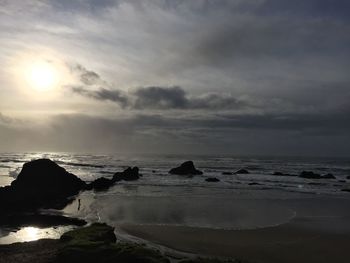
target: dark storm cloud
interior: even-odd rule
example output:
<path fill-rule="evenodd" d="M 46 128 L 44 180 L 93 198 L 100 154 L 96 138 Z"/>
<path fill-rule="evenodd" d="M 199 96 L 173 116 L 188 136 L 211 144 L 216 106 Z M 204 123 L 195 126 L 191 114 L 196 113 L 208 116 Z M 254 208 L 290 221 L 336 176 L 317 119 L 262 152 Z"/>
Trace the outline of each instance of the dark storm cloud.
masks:
<path fill-rule="evenodd" d="M 90 86 L 91 85 L 103 84 L 105 83 L 97 73 L 93 71 L 87 69 L 83 66 L 79 64 L 70 64 L 68 63 L 67 65 L 73 74 L 78 75 L 79 78 L 82 83 L 82 84 Z"/>
<path fill-rule="evenodd" d="M 109 101 L 117 103 L 121 108 L 125 108 L 129 105 L 129 101 L 128 97 L 120 91 L 118 90 L 111 90 L 103 88 L 100 88 L 97 90 L 92 91 L 85 88 L 81 86 L 74 86 L 70 87 L 73 92 L 80 95 L 91 98 L 101 101 Z"/>
<path fill-rule="evenodd" d="M 99 75 L 94 72 L 90 71 L 88 71 L 84 73 L 81 76 L 81 81 L 86 85 L 92 85 L 97 83 L 100 78 L 99 79 Z"/>
<path fill-rule="evenodd" d="M 198 109 L 211 110 L 238 109 L 246 106 L 246 103 L 235 98 L 229 95 L 215 93 L 205 94 L 201 96 L 194 96 L 190 97 L 181 87 L 145 87 L 137 90 L 134 94 L 136 97 L 134 108 L 139 109 Z"/>
<path fill-rule="evenodd" d="M 183 109 L 188 108 L 190 103 L 187 97 L 185 92 L 182 88 L 178 87 L 171 87 L 167 88 L 161 87 L 146 87 L 144 88 L 139 88 L 134 94 L 136 97 L 136 99 L 134 107 L 140 109 L 150 108 L 161 109 Z"/>
<path fill-rule="evenodd" d="M 165 87 L 153 86 L 137 88 L 138 89 L 128 92 L 124 92 L 114 88 L 106 88 L 100 86 L 113 86 L 104 80 L 95 72 L 87 69 L 83 66 L 78 64 L 70 65 L 68 66 L 73 74 L 77 75 L 82 85 L 78 86 L 70 86 L 71 92 L 100 101 L 109 101 L 118 104 L 121 108 L 138 109 L 140 110 L 145 109 L 170 110 L 175 109 L 202 109 L 206 110 L 229 109 L 237 109 L 246 106 L 246 103 L 235 98 L 228 94 L 210 93 L 204 94 L 200 96 L 191 96 L 182 88 L 177 86 L 169 87 Z M 96 87 L 93 89 L 90 87 L 92 86 Z"/>
<path fill-rule="evenodd" d="M 198 109 L 205 110 L 219 110 L 232 109 L 230 110 L 240 109 L 248 105 L 246 102 L 237 99 L 231 96 L 226 94 L 210 93 L 199 96 L 190 96 L 180 87 L 156 87 L 154 86 L 139 88 L 128 93 L 117 90 L 112 90 L 103 88 L 99 88 L 96 90 L 90 90 L 82 86 L 74 86 L 70 88 L 74 93 L 101 101 L 109 101 L 114 102 L 122 108 L 136 109 L 141 110 L 145 109 L 154 110 L 173 110 L 177 109 L 182 110 Z"/>

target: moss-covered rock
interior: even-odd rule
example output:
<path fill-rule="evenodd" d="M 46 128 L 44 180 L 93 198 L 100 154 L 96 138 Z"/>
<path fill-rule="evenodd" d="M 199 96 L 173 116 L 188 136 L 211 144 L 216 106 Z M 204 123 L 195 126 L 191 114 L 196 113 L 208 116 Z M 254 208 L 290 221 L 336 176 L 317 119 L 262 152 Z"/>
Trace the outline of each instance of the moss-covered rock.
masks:
<path fill-rule="evenodd" d="M 145 247 L 138 244 L 120 243 L 115 243 L 116 239 L 113 228 L 105 224 L 94 224 L 88 227 L 82 228 L 65 233 L 61 238 L 62 246 L 58 254 L 58 262 L 82 262 L 86 263 L 93 262 L 103 262 L 110 263 L 108 262 L 133 263 L 166 263 L 170 261 L 159 252 Z"/>
<path fill-rule="evenodd" d="M 61 236 L 60 240 L 65 243 L 66 246 L 70 246 L 88 244 L 95 245 L 110 244 L 116 242 L 116 237 L 114 233 L 114 229 L 106 224 L 95 223 L 90 226 L 73 230 L 65 233 Z"/>

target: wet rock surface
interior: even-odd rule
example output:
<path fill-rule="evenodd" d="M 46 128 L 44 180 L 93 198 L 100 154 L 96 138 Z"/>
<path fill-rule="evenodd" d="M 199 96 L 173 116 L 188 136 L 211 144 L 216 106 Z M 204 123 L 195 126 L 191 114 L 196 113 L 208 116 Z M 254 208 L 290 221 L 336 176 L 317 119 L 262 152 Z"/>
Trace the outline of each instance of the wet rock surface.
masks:
<path fill-rule="evenodd" d="M 13 211 L 17 212 L 24 211 L 31 211 L 43 208 L 61 209 L 71 202 L 73 197 L 86 187 L 86 183 L 74 175 L 68 172 L 54 162 L 48 159 L 38 159 L 24 164 L 22 169 L 17 178 L 8 186 L 0 188 L 0 208 L 3 211 Z"/>
<path fill-rule="evenodd" d="M 234 173 L 236 174 L 249 174 L 249 171 L 245 169 L 239 169 L 239 170 Z"/>
<path fill-rule="evenodd" d="M 210 182 L 219 182 L 220 180 L 219 179 L 214 177 L 209 177 L 211 178 L 206 178 L 205 181 Z"/>
<path fill-rule="evenodd" d="M 178 167 L 174 168 L 172 168 L 169 172 L 170 174 L 181 175 L 201 175 L 204 173 L 201 171 L 196 169 L 193 162 L 191 161 L 187 161 L 183 163 Z"/>

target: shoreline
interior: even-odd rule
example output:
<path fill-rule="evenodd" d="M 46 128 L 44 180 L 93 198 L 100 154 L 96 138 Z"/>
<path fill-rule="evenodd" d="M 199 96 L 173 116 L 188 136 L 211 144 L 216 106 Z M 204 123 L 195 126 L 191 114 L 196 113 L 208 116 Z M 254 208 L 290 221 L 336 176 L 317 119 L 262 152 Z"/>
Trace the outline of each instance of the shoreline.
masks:
<path fill-rule="evenodd" d="M 308 219 L 295 219 L 288 223 L 277 226 L 248 230 L 224 230 L 177 226 L 135 225 L 125 224 L 119 227 L 120 230 L 131 236 L 157 245 L 176 252 L 201 256 L 234 258 L 251 262 L 266 263 L 277 263 L 284 262 L 288 263 L 301 262 L 316 263 L 325 262 L 344 263 L 348 262 L 348 255 L 347 250 L 350 239 L 349 233 L 333 233 L 317 228 L 308 228 L 312 221 L 304 222 Z"/>

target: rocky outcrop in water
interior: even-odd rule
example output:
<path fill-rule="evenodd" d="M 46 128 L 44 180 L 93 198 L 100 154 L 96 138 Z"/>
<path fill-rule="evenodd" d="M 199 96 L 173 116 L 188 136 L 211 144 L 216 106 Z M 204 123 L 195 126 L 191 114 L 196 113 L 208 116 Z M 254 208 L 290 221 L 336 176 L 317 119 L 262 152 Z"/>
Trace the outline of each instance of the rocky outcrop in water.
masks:
<path fill-rule="evenodd" d="M 206 178 L 205 181 L 208 182 L 219 182 L 220 180 L 219 179 L 214 177 L 209 177 L 211 178 Z"/>
<path fill-rule="evenodd" d="M 187 161 L 183 163 L 178 167 L 174 168 L 172 168 L 169 172 L 170 174 L 181 175 L 201 175 L 204 173 L 201 171 L 196 169 L 193 162 L 191 161 Z"/>
<path fill-rule="evenodd" d="M 137 180 L 143 175 L 139 174 L 139 168 L 137 167 L 132 167 L 134 168 L 128 167 L 127 169 L 122 172 L 119 172 L 115 173 L 112 180 L 115 182 L 122 181 L 120 180 L 129 181 Z"/>
<path fill-rule="evenodd" d="M 74 175 L 68 172 L 54 162 L 48 159 L 38 159 L 24 164 L 22 169 L 17 178 L 8 186 L 0 188 L 0 209 L 3 211 L 13 210 L 17 212 L 25 210 L 36 210 L 42 208 L 48 208 L 61 209 L 67 205 L 71 201 L 71 197 L 77 194 L 86 187 L 86 183 Z"/>
<path fill-rule="evenodd" d="M 86 186 L 86 190 L 104 191 L 111 187 L 114 183 L 114 181 L 110 179 L 103 177 L 102 177 L 95 180 Z"/>
<path fill-rule="evenodd" d="M 241 169 L 237 171 L 236 170 L 235 174 L 249 174 L 249 171 L 245 169 Z"/>
<path fill-rule="evenodd" d="M 278 176 L 295 176 L 297 175 L 287 173 L 279 172 L 275 172 L 271 175 Z"/>
<path fill-rule="evenodd" d="M 115 173 L 112 179 L 110 179 L 103 177 L 97 179 L 87 185 L 85 189 L 87 190 L 104 191 L 111 187 L 117 182 L 124 180 L 125 181 L 130 181 L 137 180 L 142 176 L 139 172 L 139 168 L 137 167 L 128 167 L 128 168 L 123 171 L 124 172 L 119 172 Z"/>
<path fill-rule="evenodd" d="M 321 177 L 324 179 L 336 179 L 336 177 L 331 173 L 329 173 L 324 175 Z"/>
<path fill-rule="evenodd" d="M 315 173 L 311 171 L 302 171 L 299 176 L 299 177 L 309 179 L 336 179 L 336 178 L 333 174 L 329 173 L 325 175 L 322 176 L 322 175 Z"/>
<path fill-rule="evenodd" d="M 321 175 L 313 172 L 311 171 L 302 171 L 299 176 L 299 177 L 309 179 L 321 179 Z"/>

